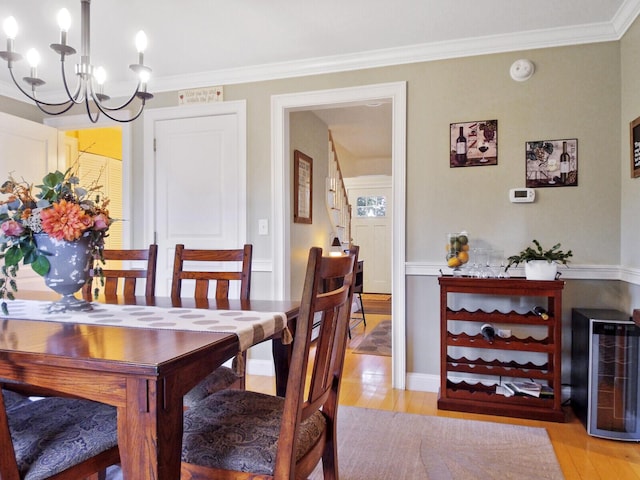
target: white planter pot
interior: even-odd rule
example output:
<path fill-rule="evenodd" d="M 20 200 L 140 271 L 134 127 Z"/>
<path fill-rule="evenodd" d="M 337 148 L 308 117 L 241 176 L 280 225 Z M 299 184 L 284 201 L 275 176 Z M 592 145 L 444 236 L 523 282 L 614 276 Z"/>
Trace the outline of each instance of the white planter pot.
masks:
<path fill-rule="evenodd" d="M 533 260 L 525 263 L 525 275 L 527 280 L 554 280 L 557 272 L 557 263 L 544 260 Z"/>

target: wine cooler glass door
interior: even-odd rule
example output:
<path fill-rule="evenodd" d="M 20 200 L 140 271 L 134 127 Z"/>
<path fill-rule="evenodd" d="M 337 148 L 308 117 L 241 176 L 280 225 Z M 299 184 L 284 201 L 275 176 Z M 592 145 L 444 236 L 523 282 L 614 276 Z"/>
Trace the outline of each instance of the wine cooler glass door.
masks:
<path fill-rule="evenodd" d="M 591 363 L 589 383 L 590 393 L 588 419 L 588 433 L 594 436 L 613 439 L 636 441 L 640 441 L 640 384 L 639 380 L 640 358 L 640 329 L 632 322 L 592 321 L 591 350 Z"/>

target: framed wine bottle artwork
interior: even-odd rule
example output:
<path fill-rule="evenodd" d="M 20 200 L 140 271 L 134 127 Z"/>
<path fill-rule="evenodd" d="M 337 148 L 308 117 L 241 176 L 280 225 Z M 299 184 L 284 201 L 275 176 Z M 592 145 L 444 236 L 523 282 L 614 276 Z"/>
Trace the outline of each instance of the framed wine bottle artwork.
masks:
<path fill-rule="evenodd" d="M 497 165 L 498 161 L 498 120 L 486 120 L 479 121 L 450 124 L 450 168 L 476 166 Z"/>
<path fill-rule="evenodd" d="M 634 178 L 640 177 L 640 116 L 630 123 L 630 145 L 631 167 L 631 177 Z"/>
<path fill-rule="evenodd" d="M 547 140 L 527 141 L 525 149 L 526 173 L 526 188 L 578 186 L 578 139 L 561 139 L 559 140 Z"/>

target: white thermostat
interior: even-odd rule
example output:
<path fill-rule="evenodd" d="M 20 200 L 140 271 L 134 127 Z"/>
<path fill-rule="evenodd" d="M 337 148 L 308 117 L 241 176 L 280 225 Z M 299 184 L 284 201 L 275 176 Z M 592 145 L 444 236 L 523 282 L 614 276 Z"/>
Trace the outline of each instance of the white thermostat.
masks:
<path fill-rule="evenodd" d="M 529 203 L 534 202 L 535 198 L 535 190 L 530 188 L 514 188 L 509 190 L 509 198 L 512 203 Z"/>

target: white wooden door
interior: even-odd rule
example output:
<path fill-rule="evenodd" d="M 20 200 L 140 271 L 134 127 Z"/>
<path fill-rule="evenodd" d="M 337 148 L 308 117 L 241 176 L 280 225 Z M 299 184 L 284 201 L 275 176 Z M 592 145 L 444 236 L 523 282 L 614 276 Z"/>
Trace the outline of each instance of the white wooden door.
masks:
<path fill-rule="evenodd" d="M 181 243 L 187 248 L 215 249 L 222 248 L 240 248 L 246 241 L 246 158 L 244 147 L 244 128 L 236 113 L 221 113 L 203 116 L 158 119 L 154 122 L 155 148 L 154 216 L 156 241 L 159 246 L 157 288 L 157 295 L 166 295 L 170 293 L 171 278 L 175 245 Z M 186 284 L 182 291 L 185 296 L 191 295 L 193 286 Z M 212 269 L 215 265 L 205 266 Z"/>
<path fill-rule="evenodd" d="M 57 129 L 0 112 L 0 184 L 4 182 L 8 175 L 12 174 L 16 180 L 24 180 L 35 185 L 40 184 L 44 176 L 49 172 L 58 169 L 64 169 L 64 165 L 58 165 L 58 133 Z M 41 277 L 33 272 L 30 267 L 25 267 L 21 265 L 18 274 L 18 289 L 23 290 L 47 290 Z"/>
<path fill-rule="evenodd" d="M 349 201 L 352 207 L 352 236 L 354 243 L 360 247 L 359 259 L 364 261 L 364 280 L 363 291 L 370 293 L 391 293 L 391 270 L 392 258 L 391 254 L 392 210 L 392 196 L 391 177 L 376 177 L 371 178 L 365 177 L 360 177 L 345 179 Z"/>

